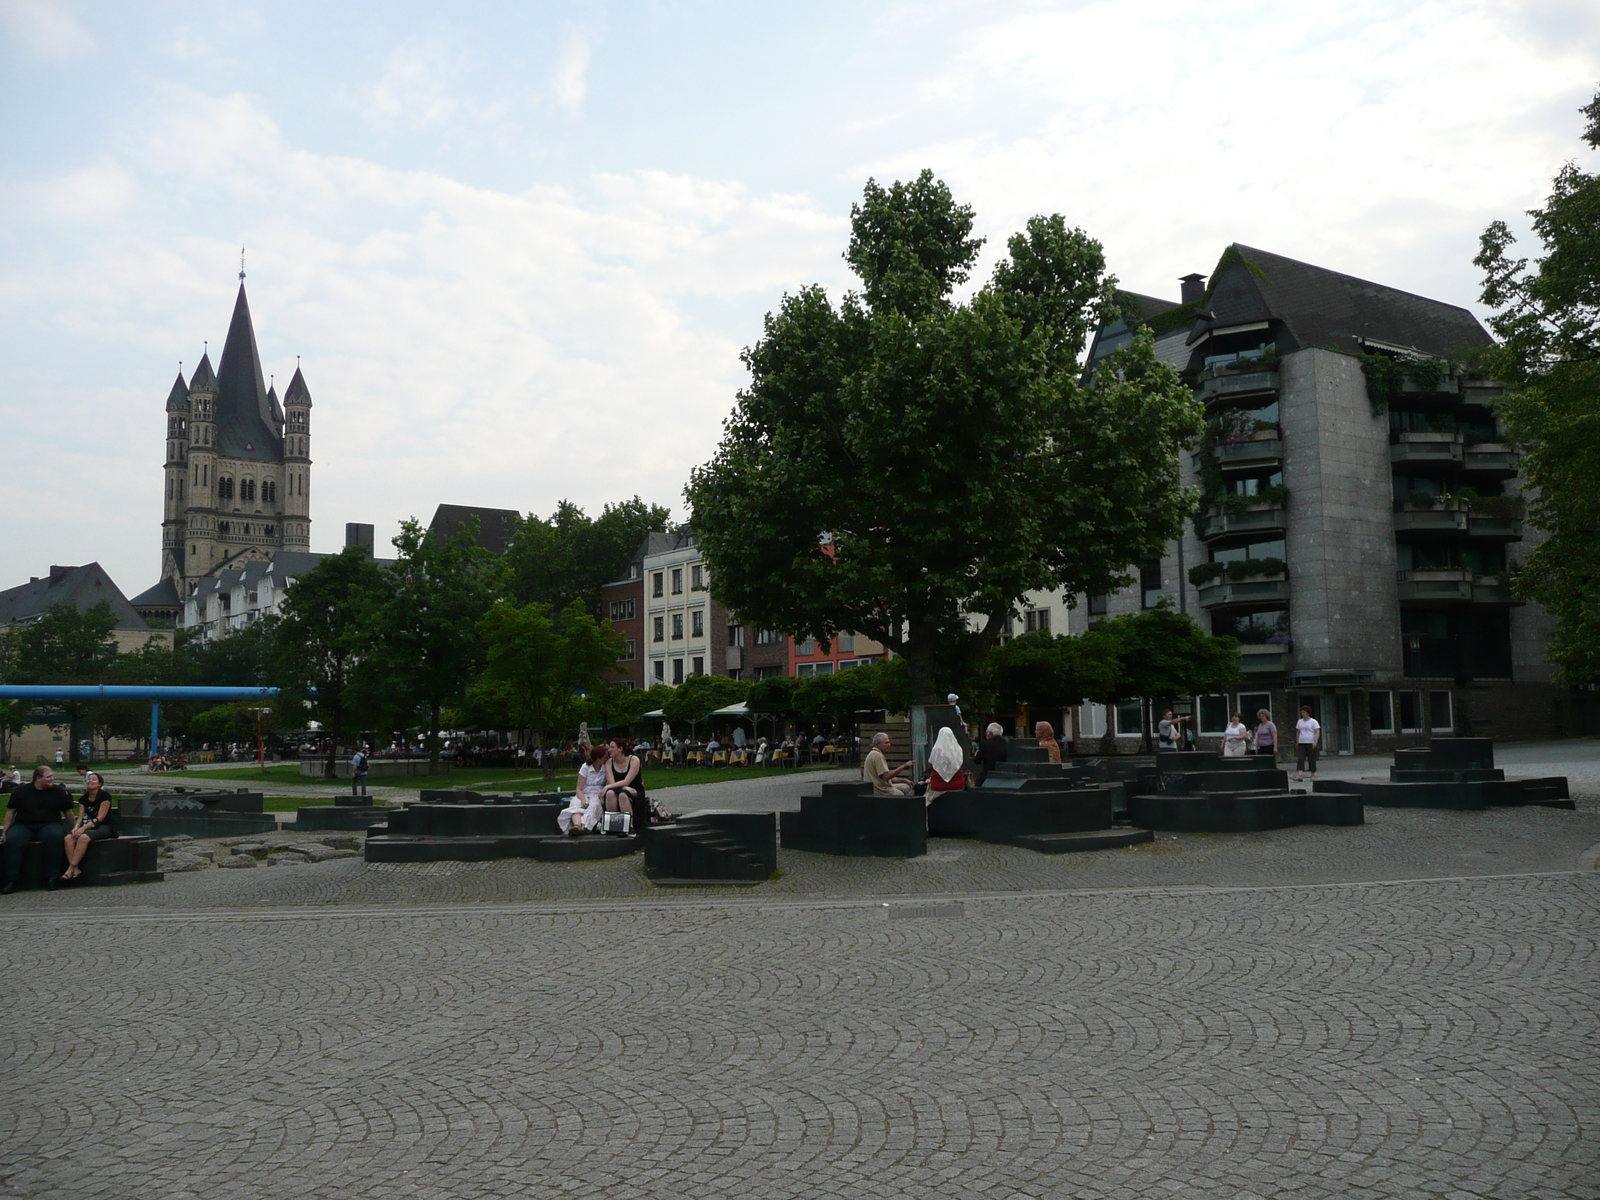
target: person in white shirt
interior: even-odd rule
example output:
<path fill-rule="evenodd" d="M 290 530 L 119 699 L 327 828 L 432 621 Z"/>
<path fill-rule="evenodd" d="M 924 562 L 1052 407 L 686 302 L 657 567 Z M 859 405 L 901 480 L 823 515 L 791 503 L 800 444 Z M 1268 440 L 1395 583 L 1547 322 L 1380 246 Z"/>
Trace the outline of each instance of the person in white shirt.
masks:
<path fill-rule="evenodd" d="M 1234 712 L 1230 724 L 1225 728 L 1223 751 L 1224 756 L 1229 758 L 1245 756 L 1249 729 L 1242 723 L 1242 714 Z"/>
<path fill-rule="evenodd" d="M 605 781 L 605 761 L 607 754 L 604 747 L 591 747 L 586 760 L 579 768 L 576 792 L 569 798 L 568 807 L 557 814 L 557 822 L 562 835 L 573 835 L 598 828 L 602 813 L 602 792 Z"/>
<path fill-rule="evenodd" d="M 1296 722 L 1297 742 L 1297 781 L 1303 780 L 1308 762 L 1312 778 L 1315 779 L 1321 728 L 1320 723 L 1312 716 L 1310 706 L 1302 706 L 1300 719 Z"/>

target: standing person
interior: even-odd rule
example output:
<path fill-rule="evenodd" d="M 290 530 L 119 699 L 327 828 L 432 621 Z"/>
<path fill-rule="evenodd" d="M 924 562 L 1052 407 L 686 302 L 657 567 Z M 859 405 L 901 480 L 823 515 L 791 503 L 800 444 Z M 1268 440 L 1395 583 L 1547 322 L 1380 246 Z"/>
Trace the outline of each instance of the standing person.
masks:
<path fill-rule="evenodd" d="M 91 771 L 85 774 L 85 790 L 79 801 L 79 815 L 74 828 L 66 834 L 64 841 L 67 869 L 61 878 L 64 883 L 81 877 L 81 864 L 92 841 L 116 837 L 113 797 L 104 788 L 103 779 L 97 772 Z"/>
<path fill-rule="evenodd" d="M 977 757 L 981 775 L 978 782 L 980 786 L 986 781 L 988 776 L 997 764 L 1008 761 L 1008 748 L 1003 735 L 1003 730 L 999 723 L 992 722 L 986 727 L 984 740 L 978 748 Z"/>
<path fill-rule="evenodd" d="M 647 811 L 644 806 L 646 796 L 642 776 L 642 763 L 638 757 L 630 752 L 624 738 L 613 738 L 609 744 L 610 759 L 605 763 L 606 779 L 602 792 L 605 812 L 624 812 L 634 817 L 635 822 Z"/>
<path fill-rule="evenodd" d="M 1059 742 L 1055 737 L 1052 725 L 1044 721 L 1038 721 L 1035 726 L 1035 737 L 1041 747 L 1045 749 L 1051 762 L 1057 764 L 1061 764 L 1061 747 Z"/>
<path fill-rule="evenodd" d="M 1321 729 L 1320 723 L 1312 716 L 1310 706 L 1302 706 L 1300 719 L 1296 722 L 1297 742 L 1297 770 L 1296 781 L 1302 781 L 1308 762 L 1313 781 L 1315 780 Z"/>
<path fill-rule="evenodd" d="M 1158 736 L 1158 748 L 1162 750 L 1179 750 L 1181 746 L 1181 722 L 1175 719 L 1174 710 L 1166 710 L 1158 724 L 1157 730 Z"/>
<path fill-rule="evenodd" d="M 351 758 L 352 797 L 367 795 L 367 785 L 369 756 L 364 747 L 359 746 Z"/>
<path fill-rule="evenodd" d="M 56 783 L 52 767 L 41 765 L 33 770 L 32 782 L 10 793 L 3 824 L 0 828 L 0 842 L 3 846 L 5 881 L 0 893 L 9 894 L 15 892 L 20 881 L 23 853 L 28 842 L 40 842 L 43 848 L 46 885 L 49 890 L 57 890 L 66 831 L 63 817 L 73 807 L 73 801 L 64 787 Z"/>
<path fill-rule="evenodd" d="M 1243 757 L 1247 749 L 1248 729 L 1242 722 L 1242 714 L 1234 713 L 1230 722 L 1224 732 L 1223 755 L 1228 758 Z"/>
<path fill-rule="evenodd" d="M 1257 712 L 1258 722 L 1256 732 L 1255 754 L 1259 756 L 1268 756 L 1276 760 L 1277 748 L 1277 729 L 1268 710 L 1262 709 Z"/>
<path fill-rule="evenodd" d="M 862 781 L 871 784 L 874 796 L 907 796 L 912 794 L 912 786 L 898 777 L 915 768 L 911 760 L 892 770 L 888 767 L 884 752 L 889 747 L 890 739 L 888 733 L 880 732 L 873 735 L 872 747 L 862 765 Z"/>

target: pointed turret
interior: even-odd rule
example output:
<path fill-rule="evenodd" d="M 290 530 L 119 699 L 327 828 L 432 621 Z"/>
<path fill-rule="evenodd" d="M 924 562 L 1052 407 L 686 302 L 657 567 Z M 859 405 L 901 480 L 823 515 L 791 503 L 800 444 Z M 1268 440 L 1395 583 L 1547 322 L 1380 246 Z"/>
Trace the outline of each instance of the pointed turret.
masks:
<path fill-rule="evenodd" d="M 217 418 L 220 449 L 225 456 L 254 461 L 282 461 L 281 436 L 271 422 L 271 411 L 244 286 L 241 282 L 232 319 L 217 372 L 218 388 Z"/>
<path fill-rule="evenodd" d="M 207 391 L 215 392 L 217 385 L 217 379 L 209 360 L 209 355 L 207 351 L 202 357 L 187 387 L 190 392 Z"/>
<path fill-rule="evenodd" d="M 286 407 L 297 406 L 308 408 L 312 406 L 312 401 L 300 367 L 298 366 L 284 396 L 284 403 Z"/>
<path fill-rule="evenodd" d="M 284 413 L 275 390 L 275 386 L 270 386 L 267 395 L 269 407 L 269 416 L 273 425 L 281 435 L 284 423 Z"/>
<path fill-rule="evenodd" d="M 166 411 L 170 413 L 178 413 L 187 412 L 189 408 L 189 389 L 180 370 L 169 393 L 166 403 Z"/>

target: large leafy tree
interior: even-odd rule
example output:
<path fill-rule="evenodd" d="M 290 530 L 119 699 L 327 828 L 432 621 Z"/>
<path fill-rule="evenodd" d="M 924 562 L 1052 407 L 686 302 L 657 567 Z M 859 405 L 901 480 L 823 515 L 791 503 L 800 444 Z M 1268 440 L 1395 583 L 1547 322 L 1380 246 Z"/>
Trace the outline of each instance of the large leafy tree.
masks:
<path fill-rule="evenodd" d="M 1529 212 L 1544 253 L 1531 268 L 1527 259 L 1512 257 L 1513 237 L 1505 223 L 1497 220 L 1485 231 L 1475 263 L 1486 273 L 1482 301 L 1498 310 L 1489 323 L 1501 342 L 1484 356 L 1483 367 L 1510 388 L 1498 409 L 1509 436 L 1524 448 L 1523 476 L 1530 489 L 1529 518 L 1550 536 L 1531 553 L 1513 585 L 1518 595 L 1543 604 L 1558 621 L 1548 654 L 1563 682 L 1577 686 L 1600 682 L 1600 428 L 1600 178 L 1569 162 L 1557 175 L 1545 207 Z M 1591 148 L 1600 148 L 1600 95 L 1581 111 L 1589 121 L 1583 138 Z"/>
<path fill-rule="evenodd" d="M 71 604 L 52 605 L 39 619 L 9 629 L 0 639 L 0 677 L 10 683 L 49 685 L 82 685 L 107 683 L 118 654 L 112 633 L 117 620 L 108 603 L 101 602 L 81 611 Z M 48 701 L 48 707 L 64 715 L 70 725 L 71 755 L 76 758 L 81 742 L 92 727 L 94 705 L 87 700 Z"/>
<path fill-rule="evenodd" d="M 751 374 L 712 461 L 695 471 L 687 493 L 717 599 L 752 623 L 825 640 L 844 630 L 868 633 L 907 658 L 913 699 L 928 700 L 995 639 L 1023 594 L 1036 588 L 1101 593 L 1120 587 L 1128 568 L 1175 536 L 1194 501 L 1182 482 L 1178 451 L 1203 429 L 1200 407 L 1143 333 L 1084 382 L 1079 364 L 1090 334 L 1117 304 L 1099 244 L 1058 216 L 1033 218 L 1011 241 L 991 280 L 966 303 L 953 299 L 978 253 L 970 208 L 956 204 L 945 185 L 927 173 L 885 189 L 870 181 L 853 214 L 847 259 L 863 284 L 836 307 L 817 285 L 787 296 L 743 358 Z"/>
<path fill-rule="evenodd" d="M 1113 703 L 1139 696 L 1144 701 L 1141 718 L 1144 751 L 1151 750 L 1151 699 L 1214 693 L 1226 690 L 1240 680 L 1240 663 L 1236 638 L 1206 634 L 1192 618 L 1164 604 L 1152 610 L 1111 619 L 1084 637 L 1091 640 L 1086 653 L 1101 654 L 1091 634 L 1105 640 L 1114 649 L 1116 666 Z"/>
<path fill-rule="evenodd" d="M 600 586 L 621 576 L 647 533 L 665 531 L 671 510 L 635 497 L 617 504 L 606 504 L 599 517 L 590 519 L 581 508 L 563 499 L 548 521 L 531 515 L 520 523 L 504 559 L 511 574 L 511 592 L 520 603 L 541 602 L 560 612 L 577 598 L 592 608 L 598 604 Z"/>
<path fill-rule="evenodd" d="M 263 659 L 274 683 L 282 689 L 278 705 L 286 711 L 303 710 L 307 719 L 317 721 L 329 739 L 325 776 L 332 778 L 338 743 L 360 729 L 365 712 L 356 671 L 373 655 L 375 614 L 385 589 L 382 573 L 363 548 L 355 547 L 324 559 L 297 580 L 283 601 L 282 614 L 270 636 Z"/>
<path fill-rule="evenodd" d="M 469 521 L 452 536 L 425 531 L 415 520 L 407 520 L 394 540 L 399 557 L 385 572 L 384 597 L 370 626 L 375 642 L 368 678 L 404 706 L 428 713 L 430 773 L 438 773 L 440 716 L 445 703 L 463 695 L 484 659 L 478 622 L 500 596 L 502 573 L 493 555 L 478 546 L 476 521 Z"/>
<path fill-rule="evenodd" d="M 1092 633 L 1075 637 L 1055 635 L 1041 631 L 1018 636 L 989 651 L 979 678 L 999 709 L 1022 704 L 1042 708 L 1068 708 L 1082 703 L 1084 699 L 1116 692 L 1123 685 L 1119 660 L 1121 645 L 1116 639 Z"/>
<path fill-rule="evenodd" d="M 746 700 L 751 683 L 715 675 L 695 675 L 674 690 L 663 706 L 668 721 L 675 727 L 688 724 L 692 738 L 700 723 L 706 721 L 714 710 Z"/>

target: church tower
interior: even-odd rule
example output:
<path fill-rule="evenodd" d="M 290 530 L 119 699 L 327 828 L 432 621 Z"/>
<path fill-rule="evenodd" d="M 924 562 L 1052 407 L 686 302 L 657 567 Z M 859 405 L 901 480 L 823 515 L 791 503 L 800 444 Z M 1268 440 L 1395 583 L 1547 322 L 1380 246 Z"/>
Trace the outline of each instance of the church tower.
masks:
<path fill-rule="evenodd" d="M 151 611 L 180 606 L 199 579 L 273 555 L 281 549 L 309 551 L 310 393 L 298 365 L 282 402 L 264 377 L 241 269 L 240 284 L 226 340 L 215 370 L 206 352 L 186 385 L 181 372 L 168 394 L 161 571 L 162 581 L 140 598 Z"/>

